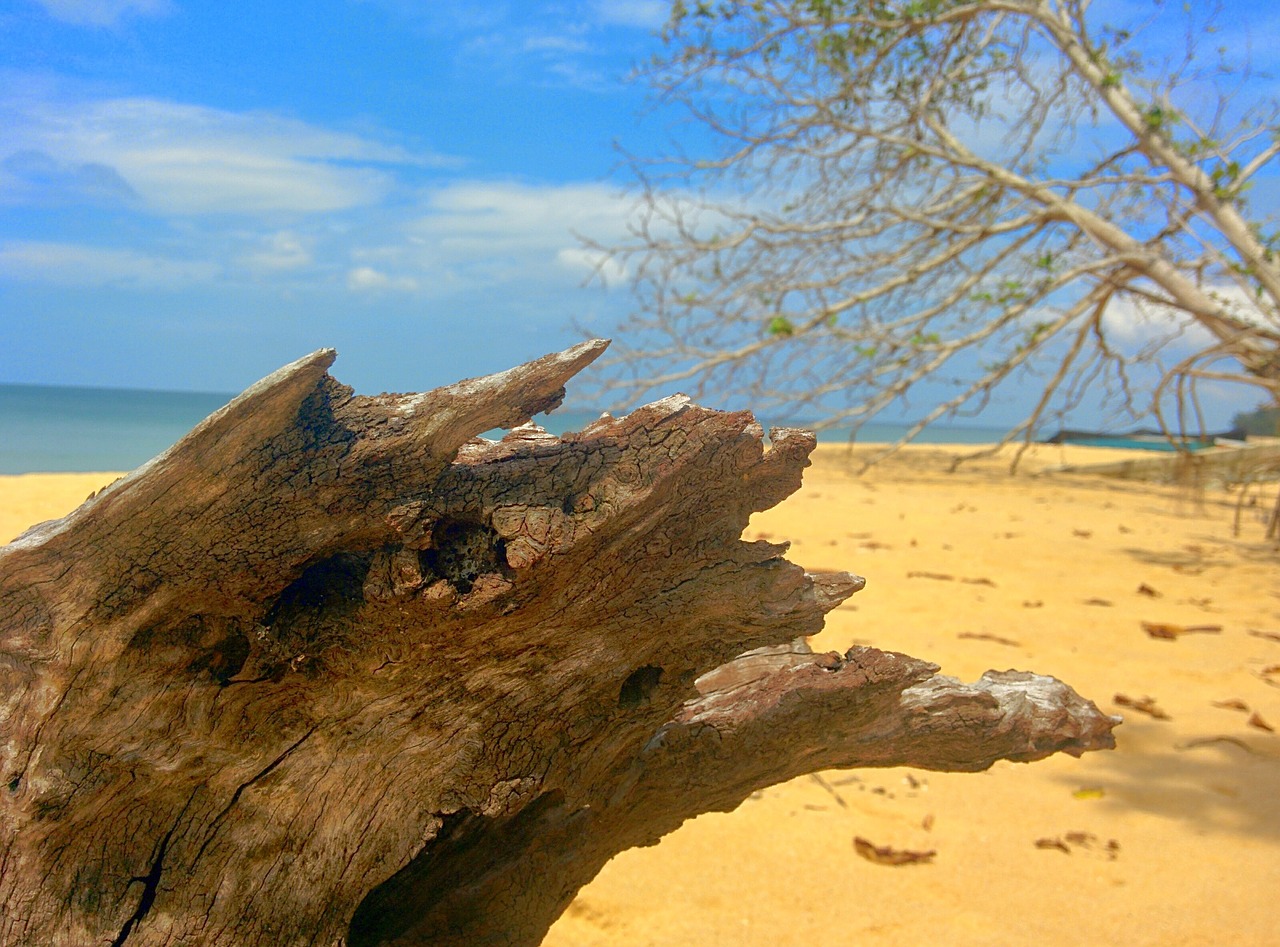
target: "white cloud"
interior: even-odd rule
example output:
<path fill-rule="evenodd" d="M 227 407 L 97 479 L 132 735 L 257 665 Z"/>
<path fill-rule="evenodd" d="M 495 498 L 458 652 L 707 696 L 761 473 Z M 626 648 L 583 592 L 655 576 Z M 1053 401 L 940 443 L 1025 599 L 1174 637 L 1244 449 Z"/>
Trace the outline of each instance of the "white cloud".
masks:
<path fill-rule="evenodd" d="M 115 204 L 135 202 L 137 195 L 112 167 L 93 162 L 61 162 L 42 152 L 31 150 L 18 150 L 0 160 L 0 199 L 22 202 L 26 201 L 64 203 Z"/>
<path fill-rule="evenodd" d="M 109 249 L 77 244 L 34 241 L 12 241 L 0 245 L 0 273 L 15 280 L 86 286 L 115 285 L 155 288 L 169 288 L 211 281 L 220 274 L 217 265 L 206 261 L 166 258 L 129 250 Z"/>
<path fill-rule="evenodd" d="M 634 200 L 620 195 L 614 187 L 596 184 L 530 185 L 512 182 L 461 182 L 433 193 L 429 200 L 430 213 L 418 221 L 414 228 L 419 234 L 459 245 L 471 242 L 500 250 L 525 249 L 551 251 L 567 245 L 578 245 L 571 232 L 607 237 L 622 233 Z"/>
<path fill-rule="evenodd" d="M 422 273 L 424 285 L 432 287 L 479 281 L 498 282 L 542 282 L 563 280 L 567 269 L 580 281 L 592 263 L 588 252 L 582 248 L 579 235 L 606 242 L 622 239 L 633 203 L 608 186 L 595 184 L 532 185 L 510 182 L 470 182 L 458 183 L 433 192 L 427 200 L 426 213 L 406 225 L 405 242 L 394 247 L 369 248 L 365 253 L 392 254 L 402 266 Z"/>
<path fill-rule="evenodd" d="M 328 130 L 291 118 L 263 112 L 235 112 L 151 98 L 128 98 L 74 102 L 36 96 L 12 99 L 0 108 L 0 156 L 27 155 L 22 167 L 36 166 L 42 161 L 56 168 L 95 168 L 99 177 L 117 179 L 153 212 L 179 215 L 309 213 L 336 211 L 379 202 L 395 184 L 386 167 L 449 164 L 437 155 L 420 155 L 352 134 Z M 8 167 L 0 184 L 13 193 L 16 172 Z"/>
<path fill-rule="evenodd" d="M 313 260 L 312 254 L 306 242 L 295 233 L 288 231 L 279 231 L 262 240 L 259 249 L 246 254 L 242 258 L 242 262 L 257 271 L 280 272 L 297 269 L 310 265 Z"/>
<path fill-rule="evenodd" d="M 600 276 L 608 286 L 621 284 L 628 278 L 628 272 L 625 266 L 617 260 L 609 257 L 602 252 L 579 246 L 563 248 L 557 252 L 556 258 L 558 263 L 565 268 L 583 275 Z"/>
<path fill-rule="evenodd" d="M 125 15 L 158 16 L 169 14 L 173 8 L 169 0 L 36 0 L 53 19 L 75 25 L 103 27 L 115 26 Z"/>
<path fill-rule="evenodd" d="M 477 3 L 464 0 L 433 0 L 432 4 L 405 0 L 366 0 L 386 10 L 412 27 L 451 40 L 455 54 L 471 68 L 484 68 L 492 79 L 508 84 L 567 86 L 597 93 L 618 94 L 622 92 L 627 63 L 648 57 L 653 34 L 667 22 L 670 11 L 669 0 L 526 0 L 522 3 Z"/>
<path fill-rule="evenodd" d="M 1122 297 L 1109 304 L 1102 317 L 1104 329 L 1114 338 L 1129 345 L 1139 346 L 1178 336 L 1191 348 L 1206 348 L 1216 343 L 1216 337 L 1188 314 L 1182 310 L 1137 301 L 1130 297 Z M 1219 300 L 1233 317 L 1248 324 L 1267 326 L 1268 321 L 1243 288 L 1232 283 L 1206 289 L 1210 295 Z M 1273 330 L 1280 328 L 1280 324 L 1273 318 L 1269 327 Z"/>
<path fill-rule="evenodd" d="M 419 0 L 357 0 L 383 9 L 400 19 L 418 28 L 434 34 L 454 35 L 471 32 L 505 29 L 510 12 L 505 3 L 477 3 L 473 0 L 433 0 L 427 4 Z"/>
<path fill-rule="evenodd" d="M 661 0 L 594 0 L 593 11 L 597 20 L 607 24 L 627 26 L 649 29 L 660 29 L 668 20 L 671 10 L 670 4 Z"/>
<path fill-rule="evenodd" d="M 576 37 L 547 34 L 530 35 L 524 39 L 523 47 L 526 52 L 571 53 L 579 53 L 586 52 L 591 48 L 587 43 Z"/>
<path fill-rule="evenodd" d="M 361 266 L 350 270 L 347 276 L 347 288 L 354 292 L 401 291 L 402 292 L 417 292 L 418 282 L 410 277 L 392 277 L 385 273 L 367 266 Z"/>
<path fill-rule="evenodd" d="M 374 239 L 352 241 L 347 286 L 354 291 L 396 289 L 436 297 L 462 292 L 515 290 L 576 292 L 595 268 L 598 257 L 583 245 L 579 235 L 607 243 L 623 241 L 633 202 L 601 184 L 538 185 L 512 182 L 462 181 L 425 194 L 419 212 L 395 228 L 383 225 L 365 228 L 361 233 Z M 624 281 L 627 275 L 619 264 L 607 261 L 600 267 L 608 288 Z"/>

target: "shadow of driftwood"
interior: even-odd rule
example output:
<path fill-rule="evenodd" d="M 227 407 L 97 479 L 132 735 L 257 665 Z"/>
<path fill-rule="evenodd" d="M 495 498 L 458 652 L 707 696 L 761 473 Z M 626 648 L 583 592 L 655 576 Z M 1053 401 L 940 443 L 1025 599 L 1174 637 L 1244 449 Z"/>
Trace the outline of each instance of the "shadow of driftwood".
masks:
<path fill-rule="evenodd" d="M 1178 735 L 1164 724 L 1146 723 L 1128 715 L 1124 727 L 1117 731 L 1118 748 L 1114 753 L 1096 755 L 1094 783 L 1105 791 L 1107 804 L 1139 810 L 1167 818 L 1195 823 L 1197 829 L 1217 833 L 1246 834 L 1256 838 L 1280 839 L 1280 735 L 1244 732 L 1240 727 L 1224 727 L 1221 733 L 1192 736 Z"/>

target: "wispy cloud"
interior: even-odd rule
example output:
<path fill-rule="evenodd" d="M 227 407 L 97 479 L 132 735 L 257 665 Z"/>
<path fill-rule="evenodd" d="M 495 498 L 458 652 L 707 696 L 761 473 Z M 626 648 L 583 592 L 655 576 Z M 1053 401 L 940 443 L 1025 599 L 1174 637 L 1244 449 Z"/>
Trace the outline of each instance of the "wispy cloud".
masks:
<path fill-rule="evenodd" d="M 419 288 L 417 280 L 404 276 L 392 276 L 368 266 L 360 266 L 349 271 L 347 275 L 347 286 L 349 290 L 359 293 L 390 291 L 403 292 L 415 292 Z"/>
<path fill-rule="evenodd" d="M 265 112 L 236 112 L 152 98 L 119 98 L 89 101 L 32 96 L 9 100 L 0 107 L 0 190 L 9 200 L 64 199 L 68 189 L 121 197 L 135 195 L 144 207 L 158 214 L 264 214 L 329 212 L 379 202 L 394 185 L 389 168 L 445 166 L 451 160 L 438 155 L 411 153 L 400 147 L 352 134 L 321 128 L 296 119 Z"/>
<path fill-rule="evenodd" d="M 426 34 L 448 37 L 453 41 L 454 54 L 462 61 L 483 61 L 490 74 L 508 83 L 535 83 L 601 93 L 616 92 L 624 79 L 626 58 L 643 58 L 642 44 L 666 22 L 671 8 L 667 0 L 539 0 L 518 4 L 498 2 L 480 5 L 452 0 L 439 0 L 432 4 L 413 3 L 408 0 L 365 0 Z"/>
<path fill-rule="evenodd" d="M 135 251 L 112 249 L 68 243 L 32 241 L 13 241 L 0 244 L 0 273 L 17 281 L 30 281 L 81 286 L 115 285 L 148 288 L 168 288 L 208 282 L 219 277 L 219 267 L 212 262 L 161 257 Z"/>
<path fill-rule="evenodd" d="M 595 19 L 600 23 L 656 30 L 665 24 L 671 12 L 671 4 L 662 0 L 595 0 L 591 6 L 591 11 Z"/>
<path fill-rule="evenodd" d="M 296 270 L 309 266 L 313 261 L 313 256 L 309 246 L 309 241 L 290 231 L 279 231 L 260 240 L 257 247 L 241 256 L 240 261 L 251 269 L 259 272 L 274 273 Z"/>
<path fill-rule="evenodd" d="M 615 187 L 602 184 L 535 185 L 517 182 L 473 182 L 457 183 L 433 192 L 427 202 L 430 213 L 418 220 L 414 226 L 418 233 L 444 239 L 477 239 L 500 248 L 541 247 L 567 239 L 570 232 L 604 228 L 613 231 L 622 224 L 633 203 L 632 199 L 621 196 Z"/>
<path fill-rule="evenodd" d="M 523 41 L 523 49 L 528 52 L 541 52 L 554 54 L 587 52 L 590 48 L 589 44 L 580 38 L 574 36 L 547 34 L 538 34 L 525 37 Z"/>
<path fill-rule="evenodd" d="M 619 238 L 624 232 L 632 203 L 607 185 L 587 184 L 537 185 L 523 183 L 469 181 L 450 185 L 430 193 L 422 213 L 405 225 L 403 242 L 374 251 L 410 272 L 419 272 L 424 288 L 443 288 L 480 281 L 543 284 L 561 282 L 567 287 L 581 282 L 595 270 L 598 261 L 582 251 L 577 234 L 604 240 Z"/>
<path fill-rule="evenodd" d="M 80 26 L 103 27 L 115 26 L 126 16 L 162 16 L 173 12 L 173 4 L 168 0 L 36 0 L 49 16 L 62 22 Z"/>
<path fill-rule="evenodd" d="M 1123 297 L 1109 304 L 1103 315 L 1103 325 L 1112 337 L 1127 345 L 1136 347 L 1168 339 L 1180 339 L 1183 346 L 1193 349 L 1209 348 L 1217 341 L 1216 337 L 1184 311 L 1168 307 L 1137 301 L 1130 297 Z M 1205 287 L 1209 295 L 1222 304 L 1232 317 L 1246 323 L 1270 330 L 1276 329 L 1276 319 L 1267 317 L 1245 290 L 1234 284 Z"/>
<path fill-rule="evenodd" d="M 113 204 L 137 200 L 137 193 L 111 165 L 93 161 L 81 162 L 59 160 L 44 152 L 32 149 L 21 149 L 0 159 L 0 199 L 22 202 Z"/>
<path fill-rule="evenodd" d="M 504 26 L 512 15 L 509 5 L 501 2 L 477 3 L 472 0 L 435 0 L 427 4 L 419 0 L 355 0 L 356 3 L 383 9 L 399 20 L 410 23 L 427 32 L 454 36 L 471 32 L 492 30 Z"/>
<path fill-rule="evenodd" d="M 606 286 L 616 285 L 626 280 L 629 274 L 627 268 L 617 260 L 600 251 L 590 249 L 586 247 L 565 247 L 556 252 L 557 263 L 574 273 L 597 276 L 603 280 Z"/>
<path fill-rule="evenodd" d="M 0 247 L 0 277 L 56 285 L 127 285 L 147 289 L 216 282 L 223 287 L 272 285 L 286 292 L 339 291 L 377 299 L 395 295 L 439 296 L 513 284 L 570 292 L 595 272 L 616 283 L 624 273 L 582 249 L 576 233 L 613 243 L 622 238 L 633 203 L 608 185 L 455 179 L 458 162 L 365 134 L 337 130 L 270 112 L 240 112 L 154 98 L 93 98 L 52 85 L 18 84 L 16 94 L 0 101 L 0 202 L 48 208 L 79 207 L 89 211 L 74 229 L 37 242 L 16 231 Z"/>

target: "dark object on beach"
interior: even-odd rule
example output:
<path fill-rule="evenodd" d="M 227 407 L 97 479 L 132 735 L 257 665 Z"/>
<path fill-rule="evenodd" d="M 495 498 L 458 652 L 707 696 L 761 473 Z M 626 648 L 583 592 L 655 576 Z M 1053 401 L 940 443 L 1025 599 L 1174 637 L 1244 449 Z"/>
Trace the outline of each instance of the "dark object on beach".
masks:
<path fill-rule="evenodd" d="M 1065 832 L 1065 837 L 1046 837 L 1038 839 L 1034 843 L 1036 848 L 1057 850 L 1070 855 L 1075 848 L 1087 851 L 1099 851 L 1109 860 L 1115 861 L 1120 851 L 1120 845 L 1117 839 L 1109 839 L 1103 846 L 1095 834 L 1082 831 Z"/>
<path fill-rule="evenodd" d="M 1213 707 L 1224 709 L 1229 709 L 1244 712 L 1249 712 L 1249 705 L 1244 701 L 1238 698 L 1233 698 L 1224 700 L 1211 702 Z"/>
<path fill-rule="evenodd" d="M 1133 698 L 1121 693 L 1114 694 L 1113 702 L 1119 706 L 1126 707 L 1145 714 L 1157 720 L 1167 720 L 1171 719 L 1168 713 L 1158 706 L 1155 699 L 1149 696 L 1138 698 Z"/>
<path fill-rule="evenodd" d="M 1035 848 L 1042 849 L 1050 849 L 1057 850 L 1069 855 L 1071 854 L 1071 848 L 1060 838 L 1052 838 L 1046 837 L 1035 840 Z"/>
<path fill-rule="evenodd" d="M 1020 647 L 1020 642 L 1016 640 L 1002 636 L 986 633 L 961 632 L 956 637 L 960 639 L 991 641 L 1002 645 L 1014 647 Z"/>
<path fill-rule="evenodd" d="M 894 866 L 931 863 L 937 854 L 936 850 L 918 851 L 898 849 L 886 846 L 878 846 L 863 837 L 855 837 L 854 844 L 856 853 L 863 858 L 876 864 Z"/>
<path fill-rule="evenodd" d="M 1235 442 L 1244 441 L 1247 433 L 1238 429 L 1212 434 L 1179 436 L 1155 429 L 1139 429 L 1128 432 L 1105 432 L 1067 429 L 1061 429 L 1041 443 L 1164 451 L 1194 451 L 1214 446 L 1220 440 Z"/>
<path fill-rule="evenodd" d="M 1148 622 L 1142 621 L 1142 627 L 1149 637 L 1161 640 L 1176 640 L 1181 636 L 1198 633 L 1207 634 L 1220 634 L 1223 629 L 1221 625 L 1192 625 L 1186 626 L 1169 623 Z"/>
<path fill-rule="evenodd" d="M 675 396 L 559 439 L 523 423 L 561 403 L 564 384 L 606 347 L 593 341 L 500 374 L 420 394 L 358 397 L 326 374 L 334 353 L 322 350 L 273 374 L 206 420 L 174 447 L 60 520 L 40 525 L 0 552 L 0 944 L 535 945 L 581 887 L 619 850 L 651 844 L 699 812 L 733 809 L 759 788 L 819 769 L 872 765 L 978 772 L 1001 758 L 1022 761 L 1113 746 L 1115 720 L 1054 679 L 1021 672 L 989 672 L 973 685 L 937 675 L 935 664 L 870 648 L 815 655 L 800 641 L 863 582 L 847 573 L 812 575 L 782 558 L 786 546 L 740 540 L 750 516 L 795 492 L 815 439 L 805 432 L 775 430 L 769 451 L 751 414 L 708 411 Z M 474 439 L 495 426 L 515 428 L 500 443 Z"/>

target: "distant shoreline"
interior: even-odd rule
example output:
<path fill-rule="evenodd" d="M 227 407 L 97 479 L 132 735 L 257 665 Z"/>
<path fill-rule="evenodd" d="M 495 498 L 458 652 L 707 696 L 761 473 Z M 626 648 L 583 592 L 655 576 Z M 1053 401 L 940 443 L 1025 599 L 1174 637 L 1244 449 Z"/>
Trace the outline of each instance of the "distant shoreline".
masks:
<path fill-rule="evenodd" d="M 0 474 L 49 473 L 76 473 L 134 469 L 175 443 L 199 422 L 234 398 L 232 394 L 83 387 L 0 384 Z M 1004 428 L 933 425 L 921 433 L 916 443 L 976 445 L 1000 440 Z M 557 435 L 583 428 L 599 417 L 601 410 L 565 409 L 535 418 L 536 422 Z M 894 442 L 909 430 L 910 424 L 870 423 L 863 427 L 857 443 Z M 819 432 L 820 443 L 848 443 L 848 428 Z M 759 420 L 766 431 L 773 427 L 807 427 L 807 422 L 764 417 Z"/>

